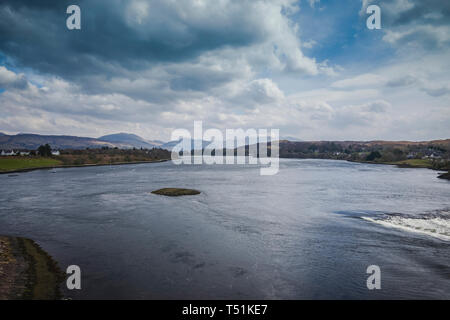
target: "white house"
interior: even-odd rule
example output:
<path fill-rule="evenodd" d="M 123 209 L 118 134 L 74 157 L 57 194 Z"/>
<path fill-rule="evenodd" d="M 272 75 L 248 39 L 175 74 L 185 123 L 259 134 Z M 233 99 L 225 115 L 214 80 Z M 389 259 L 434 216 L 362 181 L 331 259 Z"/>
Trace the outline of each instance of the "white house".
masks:
<path fill-rule="evenodd" d="M 50 152 L 53 154 L 51 155 L 58 156 L 60 155 L 60 151 L 58 150 Z"/>
<path fill-rule="evenodd" d="M 17 155 L 16 151 L 15 153 L 14 150 L 11 150 L 11 152 L 8 152 L 2 151 L 1 155 L 4 156 L 13 156 Z"/>

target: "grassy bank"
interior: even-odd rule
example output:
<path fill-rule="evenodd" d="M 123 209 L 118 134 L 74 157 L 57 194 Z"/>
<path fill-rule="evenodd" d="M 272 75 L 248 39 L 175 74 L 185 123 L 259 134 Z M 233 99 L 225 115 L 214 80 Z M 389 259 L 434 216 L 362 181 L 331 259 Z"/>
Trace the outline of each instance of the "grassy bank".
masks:
<path fill-rule="evenodd" d="M 449 180 L 450 180 L 450 171 L 446 173 L 444 173 L 438 176 L 438 178 Z"/>
<path fill-rule="evenodd" d="M 108 165 L 141 163 L 165 161 L 171 158 L 171 154 L 169 151 L 155 148 L 150 150 L 132 149 L 123 150 L 119 149 L 101 148 L 103 149 L 67 150 L 61 150 L 60 155 L 48 157 L 34 156 L 30 156 L 26 157 L 18 156 L 0 157 L 0 173 L 4 173 L 24 171 L 56 167 L 72 167 L 85 166 Z"/>
<path fill-rule="evenodd" d="M 433 169 L 433 162 L 427 159 L 407 159 L 409 160 L 393 161 L 387 161 L 377 160 L 373 161 L 359 160 L 348 160 L 346 161 L 361 163 L 379 164 L 388 165 L 395 165 L 399 167 L 406 168 L 426 168 Z"/>
<path fill-rule="evenodd" d="M 385 164 L 389 164 L 396 165 L 400 167 L 413 168 L 433 168 L 433 163 L 431 160 L 427 159 L 407 159 L 409 160 L 405 160 L 393 162 L 384 162 Z"/>
<path fill-rule="evenodd" d="M 62 162 L 56 159 L 51 158 L 39 157 L 23 157 L 16 156 L 12 157 L 0 157 L 0 172 L 5 172 L 21 170 L 27 169 L 38 168 L 52 167 L 57 166 L 62 164 Z"/>
<path fill-rule="evenodd" d="M 0 300 L 7 300 L 12 299 L 16 300 L 23 299 L 52 300 L 61 298 L 59 287 L 65 276 L 59 268 L 56 262 L 41 248 L 32 240 L 19 237 L 14 237 L 0 236 L 0 275 L 2 280 L 0 284 Z"/>

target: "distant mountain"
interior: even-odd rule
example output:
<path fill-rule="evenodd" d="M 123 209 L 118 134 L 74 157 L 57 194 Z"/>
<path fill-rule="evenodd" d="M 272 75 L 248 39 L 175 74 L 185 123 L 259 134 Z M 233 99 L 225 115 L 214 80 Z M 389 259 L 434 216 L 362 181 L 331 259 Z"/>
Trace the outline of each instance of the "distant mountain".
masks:
<path fill-rule="evenodd" d="M 72 136 L 43 135 L 33 134 L 18 134 L 16 135 L 0 135 L 0 149 L 27 149 L 32 150 L 37 149 L 40 145 L 49 144 L 54 149 L 78 149 L 108 147 L 115 147 L 114 144 L 92 138 Z"/>
<path fill-rule="evenodd" d="M 172 151 L 173 148 L 181 142 L 181 139 L 177 140 L 171 141 L 165 143 L 161 145 L 161 148 L 164 149 L 171 151 Z M 206 141 L 200 142 L 202 141 L 198 140 L 199 143 L 201 143 L 202 147 L 197 149 L 201 149 L 209 145 L 212 142 Z M 191 150 L 194 149 L 194 139 L 191 139 Z"/>
<path fill-rule="evenodd" d="M 191 139 L 191 150 L 198 150 L 203 149 L 207 147 L 212 143 L 211 141 L 201 140 L 197 140 Z M 238 145 L 236 141 L 234 141 L 234 145 L 232 140 L 228 141 L 224 139 L 223 143 L 224 149 L 227 145 L 227 141 L 230 145 L 238 146 L 236 147 L 241 147 L 249 144 L 250 140 L 248 136 L 246 136 L 244 142 L 244 144 L 240 143 Z M 164 149 L 166 149 L 170 151 L 175 146 L 179 144 L 182 140 L 183 139 L 178 139 L 180 140 L 170 141 L 161 145 L 160 147 Z M 197 141 L 197 144 L 202 146 L 201 148 L 197 148 L 194 144 L 195 141 Z M 268 137 L 268 141 L 270 141 L 270 137 Z"/>
<path fill-rule="evenodd" d="M 285 140 L 293 142 L 300 142 L 304 140 L 291 136 L 283 136 L 279 138 L 281 139 L 279 140 Z"/>
<path fill-rule="evenodd" d="M 165 142 L 154 140 L 146 140 L 134 134 L 121 133 L 108 135 L 99 138 L 95 138 L 61 135 L 43 135 L 22 133 L 15 135 L 8 135 L 0 132 L 0 150 L 22 149 L 35 150 L 41 145 L 48 144 L 54 149 L 79 149 L 108 147 L 112 148 L 116 147 L 124 149 L 137 148 L 151 149 L 155 147 L 171 151 L 173 147 L 180 143 L 181 140 Z M 450 150 L 450 139 L 443 140 L 423 141 L 296 141 L 280 139 L 280 156 L 291 157 L 298 157 L 308 153 L 311 151 L 324 149 L 338 152 L 342 149 L 347 149 L 351 146 L 358 148 L 368 148 L 385 146 L 394 147 L 398 147 L 429 146 L 427 147 L 437 146 L 443 150 Z M 204 149 L 212 142 L 206 141 L 197 141 Z M 192 138 L 191 143 L 191 150 L 194 149 L 194 141 Z M 249 140 L 246 136 L 245 145 L 249 144 Z M 226 147 L 226 141 L 224 141 L 224 147 Z M 291 137 L 284 137 L 286 138 L 295 139 Z M 241 144 L 236 147 L 242 147 Z"/>
<path fill-rule="evenodd" d="M 191 150 L 199 150 L 203 149 L 211 144 L 211 143 L 212 142 L 203 140 L 204 141 L 191 139 Z M 161 145 L 160 147 L 167 150 L 171 151 L 173 148 L 174 147 L 180 143 L 181 143 L 182 139 L 178 139 L 180 140 L 170 141 Z M 196 140 L 198 142 L 196 143 L 202 146 L 201 148 L 196 148 L 195 143 Z"/>
<path fill-rule="evenodd" d="M 136 135 L 123 133 L 108 135 L 97 139 L 95 138 L 61 135 L 49 135 L 27 134 L 19 133 L 21 134 L 13 135 L 0 134 L 0 150 L 22 149 L 35 150 L 41 145 L 48 144 L 54 149 L 76 149 L 95 148 L 108 147 L 112 148 L 116 147 L 124 149 L 135 148 L 144 148 L 149 149 L 163 145 L 163 142 L 159 141 L 148 141 Z"/>
<path fill-rule="evenodd" d="M 180 140 L 174 141 L 170 141 L 161 145 L 161 148 L 171 151 L 173 147 L 180 143 L 181 142 L 181 138 Z"/>
<path fill-rule="evenodd" d="M 163 142 L 156 140 L 154 141 L 146 140 L 134 134 L 122 133 L 116 133 L 118 134 L 113 134 L 102 136 L 96 140 L 112 143 L 120 147 L 125 148 L 130 148 L 130 147 L 150 149 L 156 147 L 161 147 L 163 144 Z"/>

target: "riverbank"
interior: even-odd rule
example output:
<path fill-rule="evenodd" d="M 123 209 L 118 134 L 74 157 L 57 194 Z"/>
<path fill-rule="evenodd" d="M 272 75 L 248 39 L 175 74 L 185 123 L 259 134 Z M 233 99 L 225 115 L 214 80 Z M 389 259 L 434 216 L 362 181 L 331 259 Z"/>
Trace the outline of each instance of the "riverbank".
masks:
<path fill-rule="evenodd" d="M 446 173 L 444 173 L 438 176 L 438 178 L 443 179 L 450 180 L 450 171 Z"/>
<path fill-rule="evenodd" d="M 2 280 L 0 283 L 0 300 L 35 300 L 50 300 L 61 299 L 60 284 L 64 279 L 64 275 L 54 260 L 40 246 L 30 239 L 19 237 L 0 236 L 0 276 Z"/>
<path fill-rule="evenodd" d="M 434 167 L 432 162 L 428 160 L 420 159 L 409 159 L 411 160 L 406 160 L 395 162 L 372 161 L 366 161 L 346 160 L 350 162 L 365 163 L 371 164 L 388 165 L 394 165 L 400 168 L 425 168 L 437 171 L 445 171 L 449 170 L 448 166 L 444 168 L 436 168 Z M 450 170 L 449 173 L 444 173 L 437 176 L 438 178 L 450 180 Z"/>
<path fill-rule="evenodd" d="M 63 165 L 63 163 L 57 159 L 46 157 L 31 157 L 13 156 L 8 157 L 0 157 L 0 173 L 17 171 L 22 170 L 27 170 L 35 168 L 45 168 Z"/>
<path fill-rule="evenodd" d="M 346 160 L 350 162 L 364 163 L 373 164 L 390 165 L 394 165 L 401 168 L 426 168 L 433 169 L 432 162 L 428 160 L 422 159 L 408 159 L 410 160 L 405 160 L 393 162 L 383 161 L 376 161 L 354 160 Z"/>
<path fill-rule="evenodd" d="M 169 160 L 171 159 L 157 159 L 159 160 L 139 161 L 122 162 L 108 163 L 87 164 L 71 165 L 63 165 L 61 164 L 36 167 L 22 168 L 18 169 L 4 170 L 2 166 L 0 164 L 0 174 L 10 174 L 23 172 L 27 172 L 37 170 L 63 168 L 85 167 L 100 166 L 124 165 L 129 164 L 155 163 L 160 162 L 164 162 Z"/>

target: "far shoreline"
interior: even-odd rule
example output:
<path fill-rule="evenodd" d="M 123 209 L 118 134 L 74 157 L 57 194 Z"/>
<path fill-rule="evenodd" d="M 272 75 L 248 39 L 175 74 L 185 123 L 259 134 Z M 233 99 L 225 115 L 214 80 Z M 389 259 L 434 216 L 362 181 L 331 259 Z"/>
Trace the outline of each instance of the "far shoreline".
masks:
<path fill-rule="evenodd" d="M 105 166 L 128 165 L 136 164 L 155 163 L 170 161 L 172 159 L 159 159 L 157 160 L 141 161 L 121 162 L 107 163 L 91 164 L 69 165 L 60 165 L 28 168 L 18 169 L 7 171 L 0 171 L 0 175 L 20 173 L 33 171 L 38 170 L 48 170 L 60 168 L 79 168 L 88 167 Z M 344 159 L 311 158 L 301 158 L 281 157 L 278 159 L 286 159 L 309 160 L 325 160 L 344 161 L 354 163 L 368 164 L 381 165 L 388 165 L 395 166 L 399 168 L 424 169 L 430 169 L 434 171 L 441 171 L 437 177 L 444 180 L 450 180 L 450 173 L 446 170 L 432 168 L 431 166 L 419 165 L 412 165 L 405 163 L 395 163 L 383 162 L 367 161 Z"/>
<path fill-rule="evenodd" d="M 446 170 L 441 169 L 437 169 L 430 166 L 420 165 L 414 166 L 416 165 L 412 165 L 405 163 L 397 163 L 381 162 L 365 161 L 349 160 L 345 160 L 345 161 L 357 163 L 368 164 L 386 165 L 390 165 L 395 166 L 399 168 L 423 169 L 430 169 L 434 171 L 439 171 L 443 173 L 438 173 L 438 174 L 437 178 L 450 180 L 450 172 Z"/>
<path fill-rule="evenodd" d="M 92 164 L 69 165 L 60 165 L 52 166 L 38 167 L 18 169 L 7 171 L 0 171 L 0 175 L 3 174 L 10 174 L 28 172 L 38 170 L 48 170 L 60 168 L 79 168 L 88 167 L 103 166 L 126 165 L 136 164 L 153 163 L 165 162 L 171 160 L 169 159 L 160 159 L 156 160 L 145 161 L 123 162 L 108 163 Z"/>

